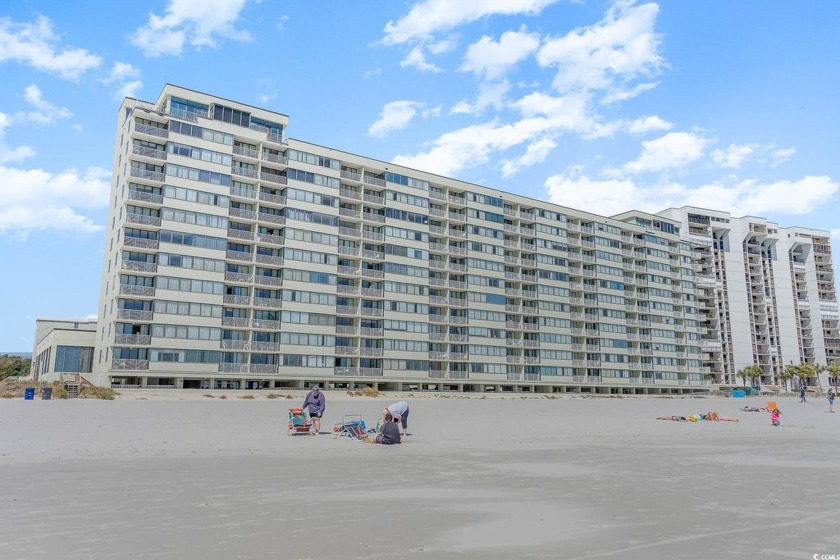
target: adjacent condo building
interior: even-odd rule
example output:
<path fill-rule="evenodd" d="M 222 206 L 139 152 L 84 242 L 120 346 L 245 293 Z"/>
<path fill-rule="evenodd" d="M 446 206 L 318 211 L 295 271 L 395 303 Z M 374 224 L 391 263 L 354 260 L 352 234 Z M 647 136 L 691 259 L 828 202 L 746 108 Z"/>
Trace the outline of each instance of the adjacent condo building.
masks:
<path fill-rule="evenodd" d="M 778 384 L 778 376 L 787 365 L 800 363 L 825 364 L 840 360 L 840 339 L 838 306 L 830 243 L 829 232 L 798 227 L 783 228 L 760 217 L 732 217 L 729 213 L 699 208 L 686 207 L 664 211 L 660 214 L 680 222 L 682 237 L 692 244 L 699 269 L 695 278 L 701 322 L 701 339 L 704 365 L 721 381 L 735 384 L 737 371 L 756 363 L 764 370 L 760 380 L 763 384 Z"/>
<path fill-rule="evenodd" d="M 339 387 L 369 384 L 388 389 L 565 391 L 608 393 L 682 393 L 708 390 L 710 371 L 723 381 L 750 354 L 774 374 L 774 364 L 836 354 L 837 313 L 826 234 L 802 229 L 781 230 L 759 219 L 697 225 L 695 214 L 711 219 L 723 213 L 682 209 L 651 215 L 636 211 L 603 217 L 289 138 L 287 116 L 168 84 L 156 102 L 126 99 L 119 110 L 93 376 L 97 384 L 222 388 L 300 387 L 313 381 Z M 770 326 L 770 303 L 759 309 L 751 305 L 756 298 L 787 300 L 773 308 L 773 325 L 796 321 L 792 331 Z M 784 257 L 784 266 L 770 266 L 753 285 L 753 248 L 760 267 Z M 804 291 L 776 297 L 773 292 L 783 281 Z M 740 277 L 729 263 L 737 239 Z"/>

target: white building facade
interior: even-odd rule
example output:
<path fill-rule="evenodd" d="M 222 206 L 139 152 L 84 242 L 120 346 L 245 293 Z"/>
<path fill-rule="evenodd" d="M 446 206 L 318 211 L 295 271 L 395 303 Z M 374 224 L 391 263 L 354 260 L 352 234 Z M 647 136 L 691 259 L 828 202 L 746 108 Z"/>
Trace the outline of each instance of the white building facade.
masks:
<path fill-rule="evenodd" d="M 315 382 L 340 388 L 370 384 L 382 389 L 679 394 L 708 391 L 696 274 L 693 246 L 680 235 L 680 219 L 634 212 L 604 217 L 288 138 L 287 116 L 168 84 L 155 103 L 126 99 L 119 112 L 93 376 L 98 385 L 210 388 L 302 387 Z"/>
<path fill-rule="evenodd" d="M 823 365 L 840 360 L 840 335 L 838 331 L 838 308 L 829 232 L 799 227 L 782 228 L 760 217 L 733 217 L 729 213 L 693 207 L 664 210 L 661 215 L 680 222 L 682 237 L 693 245 L 699 270 L 697 280 L 704 365 L 722 382 L 735 383 L 737 371 L 754 364 L 761 366 L 764 372 L 760 381 L 765 384 L 779 384 L 778 374 L 789 364 L 809 363 Z"/>

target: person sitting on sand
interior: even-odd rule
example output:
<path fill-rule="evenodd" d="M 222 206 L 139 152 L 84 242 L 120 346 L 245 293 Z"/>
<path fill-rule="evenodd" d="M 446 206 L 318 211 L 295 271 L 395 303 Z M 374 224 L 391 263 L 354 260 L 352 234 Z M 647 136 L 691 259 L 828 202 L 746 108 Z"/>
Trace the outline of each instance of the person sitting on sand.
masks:
<path fill-rule="evenodd" d="M 384 423 L 382 423 L 380 433 L 374 438 L 373 443 L 389 445 L 401 443 L 400 430 L 394 417 L 390 413 L 385 415 Z"/>
<path fill-rule="evenodd" d="M 776 408 L 772 410 L 770 414 L 771 424 L 776 427 L 780 426 L 780 417 L 781 413 L 778 407 L 776 407 Z"/>

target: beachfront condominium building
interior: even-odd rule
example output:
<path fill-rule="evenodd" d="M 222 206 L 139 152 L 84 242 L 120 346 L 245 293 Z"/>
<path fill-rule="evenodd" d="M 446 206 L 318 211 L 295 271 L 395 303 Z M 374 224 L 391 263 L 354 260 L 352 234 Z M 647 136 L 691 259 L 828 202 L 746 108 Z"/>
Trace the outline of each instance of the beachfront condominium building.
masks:
<path fill-rule="evenodd" d="M 682 393 L 707 390 L 693 248 L 680 234 L 680 220 L 633 211 L 608 218 L 289 138 L 285 115 L 168 84 L 155 103 L 126 98 L 118 114 L 93 378 L 99 384 L 219 388 L 301 387 L 316 382 L 339 388 L 370 384 L 382 389 L 511 390 L 539 392 Z"/>
<path fill-rule="evenodd" d="M 783 228 L 760 217 L 732 217 L 729 213 L 693 207 L 664 210 L 660 214 L 681 223 L 681 236 L 692 244 L 699 269 L 695 278 L 701 319 L 701 340 L 704 364 L 721 382 L 736 383 L 737 371 L 757 363 L 763 371 L 760 381 L 765 384 L 778 384 L 780 372 L 791 363 L 826 364 L 840 359 L 839 313 L 831 253 L 829 232 L 798 227 Z"/>

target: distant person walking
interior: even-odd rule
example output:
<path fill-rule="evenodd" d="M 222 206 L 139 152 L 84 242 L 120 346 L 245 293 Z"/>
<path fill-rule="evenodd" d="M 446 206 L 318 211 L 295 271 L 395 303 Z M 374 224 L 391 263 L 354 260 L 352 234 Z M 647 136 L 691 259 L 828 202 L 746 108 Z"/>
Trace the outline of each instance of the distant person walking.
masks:
<path fill-rule="evenodd" d="M 802 403 L 806 402 L 806 390 L 805 385 L 802 385 L 800 389 L 800 402 Z"/>
<path fill-rule="evenodd" d="M 325 398 L 324 394 L 320 392 L 320 387 L 316 384 L 306 396 L 302 408 L 309 411 L 310 418 L 312 419 L 315 430 L 311 435 L 318 435 L 320 431 L 321 418 L 325 409 Z"/>
<path fill-rule="evenodd" d="M 383 415 L 387 418 L 390 414 L 395 422 L 400 422 L 404 436 L 408 436 L 407 428 L 408 424 L 409 408 L 408 404 L 404 401 L 400 401 L 383 409 Z"/>
<path fill-rule="evenodd" d="M 835 397 L 835 392 L 830 388 L 827 394 L 827 398 L 829 403 L 829 412 L 833 413 L 834 412 L 833 408 Z"/>

